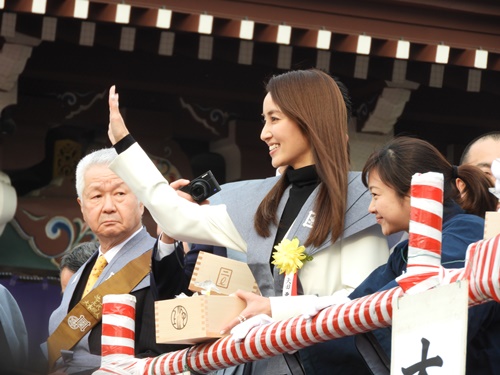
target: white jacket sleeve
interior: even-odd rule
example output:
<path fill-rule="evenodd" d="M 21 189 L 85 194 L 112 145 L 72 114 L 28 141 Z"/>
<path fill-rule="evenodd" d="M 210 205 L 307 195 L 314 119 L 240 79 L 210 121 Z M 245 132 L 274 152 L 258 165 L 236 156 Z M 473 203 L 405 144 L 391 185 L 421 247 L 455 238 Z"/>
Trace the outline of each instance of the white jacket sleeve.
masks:
<path fill-rule="evenodd" d="M 276 320 L 282 320 L 294 317 L 305 313 L 304 307 L 313 303 L 317 300 L 318 297 L 314 295 L 302 295 L 298 296 L 278 297 L 270 297 L 271 309 L 272 318 Z"/>
<path fill-rule="evenodd" d="M 136 142 L 135 143 L 126 150 L 118 155 L 110 166 L 111 170 L 119 176 L 129 187 L 149 211 L 162 230 L 171 237 L 181 241 L 211 245 L 223 246 L 242 251 L 246 251 L 246 243 L 237 230 L 227 212 L 225 205 L 199 205 L 189 201 L 177 195 L 176 191 L 172 188 L 144 151 Z"/>
<path fill-rule="evenodd" d="M 353 290 L 343 289 L 331 295 L 327 296 L 305 295 L 285 297 L 270 297 L 272 318 L 276 320 L 281 320 L 291 318 L 302 314 L 305 318 L 310 318 L 316 315 L 320 311 L 333 305 L 343 304 L 349 302 L 350 300 L 348 296 Z"/>

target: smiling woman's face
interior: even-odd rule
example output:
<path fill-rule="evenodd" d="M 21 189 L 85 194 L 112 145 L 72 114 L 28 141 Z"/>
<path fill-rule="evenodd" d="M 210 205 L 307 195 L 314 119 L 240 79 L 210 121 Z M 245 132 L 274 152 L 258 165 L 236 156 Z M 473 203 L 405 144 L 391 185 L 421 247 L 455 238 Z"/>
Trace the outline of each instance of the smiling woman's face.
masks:
<path fill-rule="evenodd" d="M 368 176 L 368 187 L 372 195 L 372 199 L 368 209 L 370 213 L 376 215 L 376 219 L 381 228 L 384 235 L 388 235 L 402 231 L 408 232 L 409 228 L 410 214 L 411 208 L 409 196 L 402 198 L 396 194 L 395 190 L 384 183 L 381 179 L 376 169 L 373 169 Z"/>
<path fill-rule="evenodd" d="M 267 94 L 263 103 L 263 117 L 264 125 L 261 134 L 261 139 L 268 145 L 273 167 L 277 168 L 281 166 L 288 165 L 296 169 L 314 164 L 311 148 L 309 142 L 301 131 L 297 123 L 296 123 L 282 113 L 280 108 L 275 104 L 270 94 Z"/>

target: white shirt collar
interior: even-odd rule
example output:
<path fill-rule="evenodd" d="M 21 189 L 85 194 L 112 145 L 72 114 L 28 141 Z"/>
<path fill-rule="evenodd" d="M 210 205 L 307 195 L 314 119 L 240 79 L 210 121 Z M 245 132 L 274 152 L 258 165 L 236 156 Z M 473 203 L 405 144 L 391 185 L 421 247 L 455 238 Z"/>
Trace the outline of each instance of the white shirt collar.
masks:
<path fill-rule="evenodd" d="M 100 245 L 99 248 L 99 256 L 104 255 L 105 258 L 108 264 L 111 263 L 112 260 L 118 252 L 122 249 L 124 245 L 128 242 L 143 229 L 141 225 L 141 228 L 140 228 L 124 241 L 121 243 L 108 250 L 107 252 L 103 254 Z"/>

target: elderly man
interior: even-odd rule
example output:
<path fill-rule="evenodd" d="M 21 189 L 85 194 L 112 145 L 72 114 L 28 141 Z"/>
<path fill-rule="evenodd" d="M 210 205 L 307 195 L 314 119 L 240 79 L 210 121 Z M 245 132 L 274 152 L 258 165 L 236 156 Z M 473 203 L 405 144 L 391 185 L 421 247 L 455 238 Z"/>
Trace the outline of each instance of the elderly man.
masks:
<path fill-rule="evenodd" d="M 469 164 L 477 166 L 485 172 L 489 176 L 493 183 L 495 183 L 495 179 L 491 171 L 491 167 L 493 160 L 500 158 L 500 131 L 494 131 L 482 135 L 476 138 L 469 143 L 464 150 L 459 164 Z"/>
<path fill-rule="evenodd" d="M 465 164 L 475 165 L 485 172 L 494 185 L 496 180 L 491 171 L 491 167 L 493 160 L 500 158 L 500 131 L 494 131 L 492 132 L 486 133 L 474 139 L 467 145 L 462 154 L 460 162 L 460 165 Z M 457 187 L 461 190 L 460 180 L 457 180 Z M 497 208 L 500 209 L 500 200 Z"/>
<path fill-rule="evenodd" d="M 151 250 L 155 244 L 155 239 L 149 235 L 142 223 L 143 205 L 120 178 L 109 169 L 109 165 L 114 159 L 117 152 L 113 149 L 102 149 L 85 156 L 78 164 L 76 172 L 76 187 L 79 203 L 84 220 L 96 235 L 100 245 L 98 250 L 76 273 L 64 292 L 61 304 L 52 314 L 49 321 L 48 356 L 50 370 L 69 374 L 90 374 L 100 367 L 102 326 L 101 321 L 102 295 L 131 293 L 136 299 L 135 352 L 136 357 L 156 356 L 160 354 L 185 347 L 177 345 L 157 345 L 155 338 L 154 288 L 150 286 L 151 280 L 150 276 Z M 172 297 L 186 290 L 188 282 L 182 269 L 178 265 L 175 254 L 162 260 L 163 271 L 170 274 L 172 282 L 163 284 L 162 295 Z M 183 252 L 182 248 L 174 248 L 173 252 Z"/>

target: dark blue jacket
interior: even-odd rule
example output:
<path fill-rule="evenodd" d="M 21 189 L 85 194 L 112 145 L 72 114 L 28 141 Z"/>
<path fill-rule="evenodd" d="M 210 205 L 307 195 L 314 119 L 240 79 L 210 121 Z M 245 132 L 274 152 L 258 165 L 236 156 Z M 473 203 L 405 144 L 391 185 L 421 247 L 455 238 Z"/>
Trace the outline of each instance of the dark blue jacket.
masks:
<path fill-rule="evenodd" d="M 495 302 L 490 302 L 469 309 L 467 360 L 467 375 L 481 375 L 500 374 L 500 317 L 499 304 Z M 354 337 L 347 337 L 312 346 L 299 351 L 308 374 L 353 374 L 358 375 L 371 374 L 357 350 L 354 343 Z M 443 216 L 442 241 L 442 265 L 446 268 L 463 268 L 465 263 L 465 256 L 468 245 L 483 238 L 484 220 L 474 215 L 467 214 L 455 204 L 444 205 Z M 349 298 L 353 299 L 398 286 L 395 278 L 401 275 L 406 268 L 408 243 L 406 239 L 396 246 L 387 263 L 374 270 L 351 294 Z M 388 356 L 390 357 L 391 327 L 373 331 Z"/>

